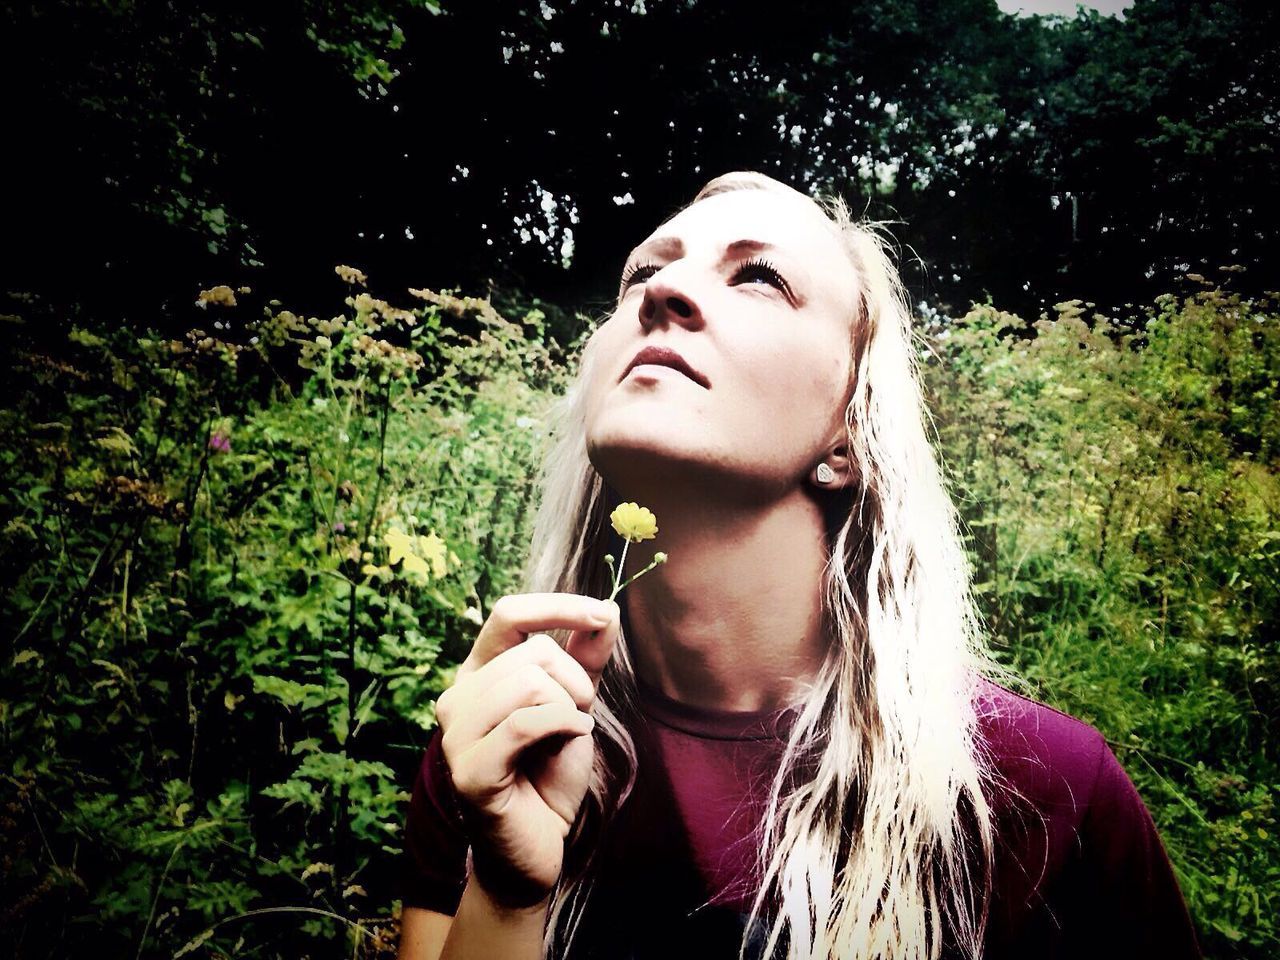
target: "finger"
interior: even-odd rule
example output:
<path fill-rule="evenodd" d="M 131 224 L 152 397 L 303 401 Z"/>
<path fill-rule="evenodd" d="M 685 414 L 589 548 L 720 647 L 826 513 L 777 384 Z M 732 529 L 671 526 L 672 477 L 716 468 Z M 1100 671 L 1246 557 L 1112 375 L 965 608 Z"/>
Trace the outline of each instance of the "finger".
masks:
<path fill-rule="evenodd" d="M 512 713 L 521 708 L 548 703 L 561 703 L 578 708 L 569 693 L 538 664 L 530 662 L 519 666 L 473 699 L 471 709 L 455 717 L 446 733 L 454 750 L 465 749 L 488 734 Z"/>
<path fill-rule="evenodd" d="M 527 593 L 503 596 L 496 602 L 480 632 L 464 666 L 468 666 L 467 673 L 477 669 L 507 650 L 518 645 L 531 633 L 556 628 L 579 629 L 597 629 L 607 624 L 616 614 L 609 602 L 571 593 Z"/>
<path fill-rule="evenodd" d="M 472 673 L 455 682 L 455 687 L 461 687 L 462 697 L 468 700 L 486 696 L 495 685 L 513 673 L 534 663 L 561 685 L 578 708 L 587 710 L 594 697 L 594 687 L 590 677 L 580 664 L 564 650 L 556 640 L 548 634 L 533 634 L 524 642 L 504 652 Z"/>
<path fill-rule="evenodd" d="M 548 703 L 516 710 L 487 735 L 462 754 L 457 764 L 449 763 L 455 788 L 482 809 L 485 799 L 507 788 L 515 774 L 515 766 L 520 753 L 529 746 L 547 737 L 559 734 L 575 737 L 589 734 L 594 725 L 592 717 L 565 703 Z"/>
<path fill-rule="evenodd" d="M 566 644 L 565 650 L 583 669 L 591 681 L 593 699 L 598 689 L 603 673 L 615 650 L 620 632 L 620 609 L 615 601 L 605 601 L 613 607 L 613 615 L 609 623 L 604 627 L 597 629 L 575 631 L 570 637 Z"/>

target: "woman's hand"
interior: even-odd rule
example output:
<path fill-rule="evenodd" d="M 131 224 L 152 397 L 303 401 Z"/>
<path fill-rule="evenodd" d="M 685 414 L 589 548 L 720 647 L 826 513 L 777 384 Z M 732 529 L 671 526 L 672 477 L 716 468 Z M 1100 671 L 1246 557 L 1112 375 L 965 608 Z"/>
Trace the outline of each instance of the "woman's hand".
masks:
<path fill-rule="evenodd" d="M 475 879 L 495 901 L 512 908 L 535 906 L 551 893 L 563 867 L 564 844 L 588 789 L 594 754 L 591 711 L 601 675 L 613 651 L 618 632 L 618 604 L 569 593 L 532 593 L 505 596 L 497 601 L 453 683 L 436 701 L 436 717 L 442 731 L 442 749 L 469 827 Z M 555 628 L 574 629 L 565 649 L 542 630 Z"/>

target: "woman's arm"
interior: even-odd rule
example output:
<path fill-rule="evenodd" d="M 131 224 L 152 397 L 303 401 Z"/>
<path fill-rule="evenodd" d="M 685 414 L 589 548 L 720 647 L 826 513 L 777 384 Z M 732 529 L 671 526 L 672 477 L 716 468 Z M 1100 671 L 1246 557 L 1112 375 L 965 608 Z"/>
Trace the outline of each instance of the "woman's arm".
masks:
<path fill-rule="evenodd" d="M 486 960 L 490 958 L 505 960 L 541 960 L 543 935 L 551 896 L 534 906 L 523 908 L 507 908 L 495 902 L 473 876 L 468 881 L 459 905 L 458 912 L 449 928 L 439 960 Z"/>
<path fill-rule="evenodd" d="M 540 960 L 544 928 L 550 898 L 533 907 L 518 909 L 505 908 L 490 898 L 481 885 L 471 879 L 465 888 L 456 917 L 420 907 L 405 907 L 402 913 L 398 960 L 479 960 L 490 957 L 514 960 Z"/>
<path fill-rule="evenodd" d="M 454 917 L 450 915 L 419 907 L 406 906 L 402 909 L 401 918 L 398 960 L 436 960 L 440 957 Z"/>
<path fill-rule="evenodd" d="M 1079 830 L 1085 858 L 1086 917 L 1092 931 L 1084 936 L 1095 958 L 1157 956 L 1169 960 L 1199 960 L 1202 956 L 1192 921 L 1171 864 L 1152 817 L 1127 774 L 1108 745 L 1104 741 L 1089 807 Z"/>

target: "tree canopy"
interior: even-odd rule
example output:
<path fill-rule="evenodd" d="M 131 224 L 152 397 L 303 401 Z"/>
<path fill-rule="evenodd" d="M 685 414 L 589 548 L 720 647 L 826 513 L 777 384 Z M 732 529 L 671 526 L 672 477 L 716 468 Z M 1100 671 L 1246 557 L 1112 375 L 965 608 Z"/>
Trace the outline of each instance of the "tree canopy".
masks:
<path fill-rule="evenodd" d="M 517 289 L 588 311 L 609 302 L 625 251 L 712 176 L 733 169 L 760 169 L 803 189 L 837 191 L 859 212 L 892 223 L 912 296 L 956 311 L 990 298 L 1008 308 L 1035 311 L 1072 295 L 1116 307 L 1166 288 L 1172 275 L 1239 265 L 1238 288 L 1262 290 L 1277 249 L 1277 154 L 1277 13 L 1261 0 L 1138 0 L 1122 20 L 1080 8 L 1077 17 L 1010 17 L 989 0 L 864 0 L 850 4 L 714 4 L 689 0 L 437 4 L 423 0 L 220 5 L 216 14 L 175 4 L 62 2 L 12 8 L 5 65 L 17 102 L 19 184 L 7 219 L 21 242 L 8 264 L 14 277 L 45 295 L 107 302 L 125 313 L 141 283 L 186 300 L 195 280 L 248 282 L 304 304 L 311 278 L 337 260 L 361 264 L 388 282 Z"/>

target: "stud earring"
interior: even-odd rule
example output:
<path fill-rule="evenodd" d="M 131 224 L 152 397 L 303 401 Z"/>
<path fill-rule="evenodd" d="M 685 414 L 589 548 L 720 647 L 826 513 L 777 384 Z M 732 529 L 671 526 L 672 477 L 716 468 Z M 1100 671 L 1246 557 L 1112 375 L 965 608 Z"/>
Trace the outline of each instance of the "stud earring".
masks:
<path fill-rule="evenodd" d="M 835 478 L 835 474 L 829 465 L 824 462 L 818 465 L 816 474 L 816 478 L 818 482 L 823 484 L 832 482 Z"/>

